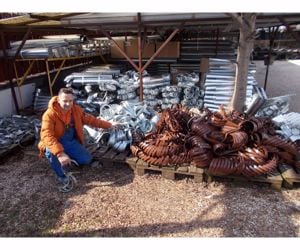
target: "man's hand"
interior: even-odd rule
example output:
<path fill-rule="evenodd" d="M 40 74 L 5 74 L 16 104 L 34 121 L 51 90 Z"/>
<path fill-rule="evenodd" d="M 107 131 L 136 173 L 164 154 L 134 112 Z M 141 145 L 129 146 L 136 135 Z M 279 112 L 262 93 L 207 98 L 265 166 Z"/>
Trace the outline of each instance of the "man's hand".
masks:
<path fill-rule="evenodd" d="M 62 152 L 61 154 L 60 152 L 57 156 L 58 160 L 62 166 L 68 165 L 71 164 L 71 160 L 70 158 L 66 153 Z"/>

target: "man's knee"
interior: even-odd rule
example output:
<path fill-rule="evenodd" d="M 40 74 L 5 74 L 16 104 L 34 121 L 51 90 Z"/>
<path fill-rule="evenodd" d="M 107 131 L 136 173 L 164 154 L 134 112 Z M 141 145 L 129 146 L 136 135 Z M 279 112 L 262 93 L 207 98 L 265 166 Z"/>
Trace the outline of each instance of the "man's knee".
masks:
<path fill-rule="evenodd" d="M 91 163 L 92 161 L 92 157 L 90 153 L 86 153 L 86 154 L 81 155 L 78 160 L 78 163 L 81 165 L 87 165 Z"/>

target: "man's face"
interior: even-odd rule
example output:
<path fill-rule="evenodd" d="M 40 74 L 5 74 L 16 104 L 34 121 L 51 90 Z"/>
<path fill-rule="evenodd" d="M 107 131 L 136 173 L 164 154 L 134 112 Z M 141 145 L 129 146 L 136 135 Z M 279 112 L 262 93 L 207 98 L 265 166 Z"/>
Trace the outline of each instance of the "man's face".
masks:
<path fill-rule="evenodd" d="M 73 104 L 73 95 L 71 94 L 61 93 L 58 97 L 58 102 L 60 106 L 65 112 L 70 110 L 72 108 Z"/>

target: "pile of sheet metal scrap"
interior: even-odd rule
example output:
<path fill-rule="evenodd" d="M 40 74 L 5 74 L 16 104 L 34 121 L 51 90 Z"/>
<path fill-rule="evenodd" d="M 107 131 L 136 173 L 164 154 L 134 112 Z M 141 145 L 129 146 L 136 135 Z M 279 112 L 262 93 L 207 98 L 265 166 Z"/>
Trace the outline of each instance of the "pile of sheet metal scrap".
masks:
<path fill-rule="evenodd" d="M 298 140 L 300 140 L 300 114 L 295 112 L 291 112 L 286 114 L 281 114 L 277 116 L 272 119 L 274 123 L 278 126 L 279 130 L 276 130 L 277 133 L 294 142 Z"/>
<path fill-rule="evenodd" d="M 35 140 L 39 138 L 40 120 L 35 118 L 17 115 L 13 115 L 11 116 L 0 116 L 0 154 L 3 155 L 7 154 L 11 149 L 18 146 L 23 148 L 24 143 L 30 142 Z"/>
<path fill-rule="evenodd" d="M 131 150 L 134 155 L 151 164 L 160 166 L 179 165 L 184 163 L 191 164 L 201 168 L 207 168 L 209 173 L 217 175 L 242 175 L 246 177 L 254 177 L 270 173 L 277 168 L 278 162 L 284 162 L 295 165 L 300 168 L 300 163 L 297 159 L 300 153 L 295 143 L 276 135 L 275 126 L 270 118 L 259 118 L 234 111 L 227 113 L 221 105 L 219 111 L 213 112 L 206 108 L 201 111 L 201 115 L 197 116 L 191 114 L 187 109 L 178 105 L 171 109 L 167 109 L 163 112 L 154 132 L 147 134 L 142 141 L 131 146 Z"/>

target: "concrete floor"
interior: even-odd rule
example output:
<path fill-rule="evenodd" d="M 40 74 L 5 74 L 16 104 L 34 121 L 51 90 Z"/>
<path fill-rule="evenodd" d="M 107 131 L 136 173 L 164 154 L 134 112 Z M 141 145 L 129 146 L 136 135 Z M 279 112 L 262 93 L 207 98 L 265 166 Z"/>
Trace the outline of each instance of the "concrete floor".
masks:
<path fill-rule="evenodd" d="M 294 95 L 291 99 L 289 112 L 300 112 L 300 99 L 299 101 L 300 93 L 300 60 L 288 60 L 286 61 L 275 61 L 269 68 L 269 72 L 266 90 L 268 97 L 273 97 L 291 94 Z M 257 70 L 255 76 L 255 78 L 260 86 L 264 86 L 266 70 L 266 66 L 265 66 L 263 61 L 254 61 L 256 65 Z"/>

